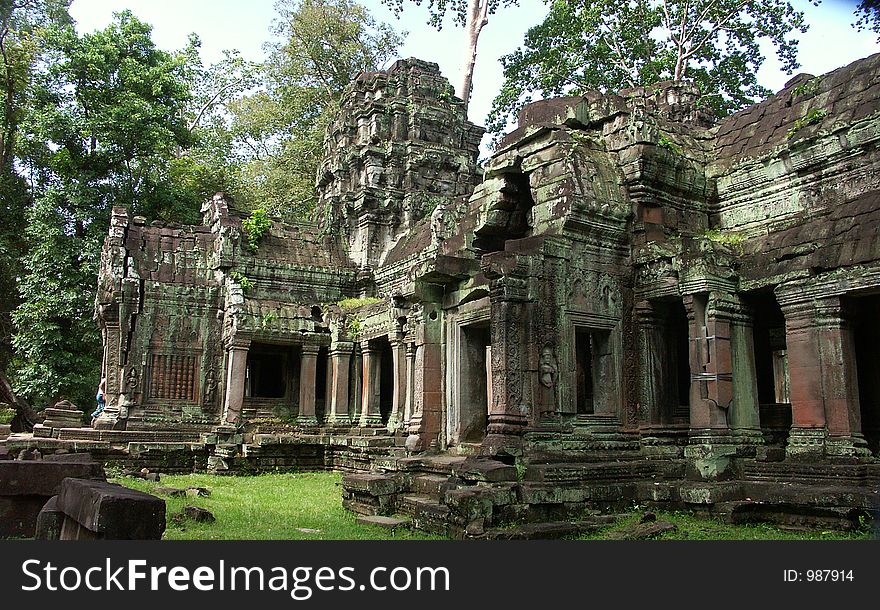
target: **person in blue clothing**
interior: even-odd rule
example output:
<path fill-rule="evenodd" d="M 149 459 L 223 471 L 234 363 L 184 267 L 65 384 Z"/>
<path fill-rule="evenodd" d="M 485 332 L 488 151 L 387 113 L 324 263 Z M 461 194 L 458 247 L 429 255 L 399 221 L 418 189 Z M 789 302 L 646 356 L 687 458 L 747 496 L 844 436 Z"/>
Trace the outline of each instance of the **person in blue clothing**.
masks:
<path fill-rule="evenodd" d="M 106 379 L 102 378 L 97 391 L 96 396 L 97 407 L 91 415 L 93 419 L 98 417 L 102 413 L 105 408 L 106 404 L 105 396 L 106 384 Z"/>

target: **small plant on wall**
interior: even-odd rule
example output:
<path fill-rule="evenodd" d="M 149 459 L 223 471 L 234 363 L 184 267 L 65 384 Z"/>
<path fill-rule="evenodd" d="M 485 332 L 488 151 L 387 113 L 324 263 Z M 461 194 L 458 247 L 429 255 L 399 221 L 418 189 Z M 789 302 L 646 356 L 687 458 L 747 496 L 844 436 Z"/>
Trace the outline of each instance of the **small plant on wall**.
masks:
<path fill-rule="evenodd" d="M 242 221 L 242 228 L 245 236 L 248 249 L 252 251 L 256 251 L 262 239 L 272 226 L 272 222 L 267 213 L 264 209 L 259 208 L 252 211 L 250 215 Z"/>

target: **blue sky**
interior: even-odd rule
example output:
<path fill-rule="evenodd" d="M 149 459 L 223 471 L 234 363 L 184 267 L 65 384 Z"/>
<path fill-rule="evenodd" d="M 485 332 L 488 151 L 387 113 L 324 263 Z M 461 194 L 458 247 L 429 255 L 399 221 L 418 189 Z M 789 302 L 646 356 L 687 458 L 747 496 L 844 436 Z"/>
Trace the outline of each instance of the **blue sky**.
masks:
<path fill-rule="evenodd" d="M 210 62 L 220 58 L 222 49 L 237 47 L 247 59 L 260 60 L 274 14 L 274 0 L 74 0 L 70 10 L 81 31 L 92 31 L 106 26 L 114 11 L 129 9 L 154 27 L 154 39 L 159 47 L 170 50 L 183 48 L 190 32 L 196 32 L 202 40 L 203 60 Z M 802 66 L 799 71 L 819 75 L 880 50 L 875 33 L 858 33 L 851 27 L 853 0 L 826 0 L 817 8 L 805 0 L 793 0 L 796 7 L 805 11 L 811 29 L 801 36 L 799 59 Z M 469 113 L 472 120 L 481 125 L 502 82 L 499 58 L 519 46 L 527 29 L 543 20 L 548 8 L 541 0 L 520 0 L 520 6 L 502 9 L 491 17 L 481 36 L 472 97 Z M 463 53 L 464 33 L 462 28 L 454 26 L 450 20 L 440 33 L 426 24 L 428 13 L 426 7 L 407 2 L 400 21 L 377 0 L 361 0 L 377 18 L 409 32 L 401 55 L 405 57 L 412 56 L 438 63 L 444 73 L 453 83 L 457 83 Z M 791 76 L 782 73 L 771 52 L 759 73 L 760 83 L 774 91 L 780 90 Z"/>

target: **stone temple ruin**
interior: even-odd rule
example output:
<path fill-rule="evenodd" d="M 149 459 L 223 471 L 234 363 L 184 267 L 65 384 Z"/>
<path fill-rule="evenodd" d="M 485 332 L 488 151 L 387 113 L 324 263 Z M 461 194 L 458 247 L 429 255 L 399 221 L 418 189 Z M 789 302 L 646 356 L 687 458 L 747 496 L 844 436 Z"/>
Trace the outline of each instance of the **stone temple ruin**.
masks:
<path fill-rule="evenodd" d="M 12 435 L 8 448 L 87 449 L 106 460 L 142 462 L 166 470 L 256 471 L 275 468 L 331 468 L 345 470 L 345 505 L 358 513 L 410 515 L 417 526 L 453 535 L 482 536 L 500 523 L 573 520 L 587 509 L 651 503 L 685 506 L 734 518 L 849 525 L 877 504 L 880 462 L 880 54 L 820 77 L 799 74 L 777 95 L 717 123 L 702 111 L 696 86 L 682 82 L 532 103 L 481 170 L 476 161 L 483 129 L 472 124 L 435 64 L 403 59 L 384 72 L 362 74 L 353 82 L 329 131 L 318 176 L 318 224 L 277 222 L 259 239 L 247 240 L 233 199 L 220 193 L 204 205 L 202 226 L 163 226 L 115 209 L 103 253 L 96 313 L 104 335 L 108 406 L 91 429 L 39 426 L 32 436 Z"/>

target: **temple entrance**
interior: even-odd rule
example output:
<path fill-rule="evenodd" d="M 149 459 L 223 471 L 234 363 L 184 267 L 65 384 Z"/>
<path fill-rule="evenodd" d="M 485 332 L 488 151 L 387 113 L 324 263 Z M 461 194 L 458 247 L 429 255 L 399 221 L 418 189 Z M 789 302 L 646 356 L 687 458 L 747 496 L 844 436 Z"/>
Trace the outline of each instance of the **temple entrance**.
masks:
<path fill-rule="evenodd" d="M 379 377 L 380 386 L 379 391 L 379 402 L 381 421 L 383 425 L 387 425 L 389 420 L 393 405 L 394 377 L 393 360 L 393 356 L 390 343 L 386 335 L 372 342 L 376 347 L 378 352 L 380 372 Z"/>
<path fill-rule="evenodd" d="M 852 316 L 855 341 L 855 350 L 862 432 L 872 453 L 876 455 L 880 454 L 880 350 L 878 346 L 880 342 L 880 294 L 853 300 Z"/>
<path fill-rule="evenodd" d="M 455 409 L 450 415 L 450 440 L 452 444 L 461 443 L 477 443 L 482 441 L 486 434 L 488 422 L 489 398 L 489 360 L 487 356 L 491 340 L 488 321 L 460 327 L 457 350 L 457 372 L 452 378 Z"/>
<path fill-rule="evenodd" d="M 274 417 L 287 418 L 295 415 L 294 406 L 299 389 L 299 350 L 287 346 L 253 343 L 248 352 L 243 409 L 245 413 L 258 417 Z"/>
<path fill-rule="evenodd" d="M 576 414 L 594 414 L 593 375 L 593 355 L 591 334 L 583 329 L 576 329 L 575 338 L 576 380 L 575 384 L 576 402 Z"/>
<path fill-rule="evenodd" d="M 618 415 L 617 410 L 619 392 L 614 353 L 612 348 L 610 330 L 574 326 L 574 370 L 575 378 L 574 387 L 575 391 L 574 402 L 577 415 Z"/>
<path fill-rule="evenodd" d="M 790 383 L 786 346 L 785 319 L 772 291 L 750 295 L 746 300 L 753 312 L 754 357 L 761 427 L 769 442 L 777 444 L 784 444 L 791 426 Z"/>
<path fill-rule="evenodd" d="M 316 376 L 315 403 L 316 417 L 319 422 L 325 421 L 328 410 L 328 399 L 330 392 L 329 357 L 329 349 L 326 347 L 321 347 L 318 354 L 316 365 Z"/>

